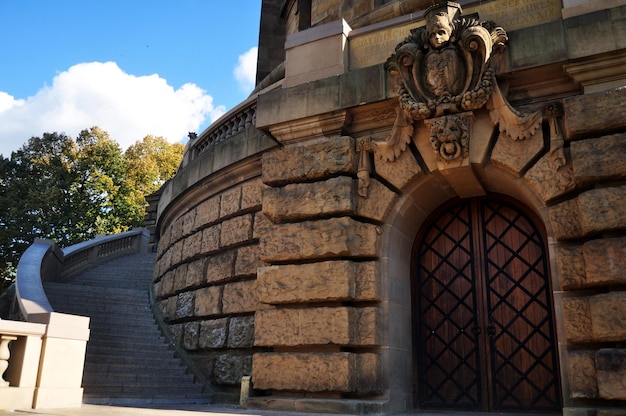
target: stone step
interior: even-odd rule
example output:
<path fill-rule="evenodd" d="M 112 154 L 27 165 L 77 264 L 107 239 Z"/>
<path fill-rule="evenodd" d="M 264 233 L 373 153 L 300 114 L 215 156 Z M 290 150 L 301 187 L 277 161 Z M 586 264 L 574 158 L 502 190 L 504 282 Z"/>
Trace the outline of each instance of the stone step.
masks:
<path fill-rule="evenodd" d="M 151 371 L 147 371 L 143 368 L 134 369 L 129 367 L 128 370 L 135 370 L 122 373 L 102 373 L 94 372 L 87 374 L 83 377 L 83 382 L 92 386 L 92 388 L 96 386 L 123 385 L 146 385 L 171 386 L 184 384 L 193 381 L 193 376 L 185 373 L 159 372 L 158 369 L 151 369 Z M 197 392 L 201 391 L 201 386 L 198 386 Z M 142 373 L 137 373 L 139 369 Z"/>
<path fill-rule="evenodd" d="M 90 339 L 87 344 L 83 381 L 85 402 L 106 404 L 123 403 L 209 403 L 209 394 L 202 394 L 202 385 L 194 383 L 193 377 L 174 355 L 155 322 L 149 302 L 148 292 L 152 279 L 155 256 L 151 254 L 127 256 L 99 266 L 85 273 L 68 283 L 45 283 L 45 289 L 51 304 L 57 311 L 90 317 Z"/>
<path fill-rule="evenodd" d="M 90 355 L 90 360 L 85 363 L 85 369 L 98 374 L 106 373 L 125 374 L 132 372 L 138 372 L 142 373 L 156 371 L 162 373 L 187 373 L 187 369 L 178 361 L 174 360 L 156 360 L 151 358 L 141 357 L 129 357 L 119 358 L 116 356 L 105 356 L 101 354 Z M 87 375 L 87 370 L 84 374 Z"/>
<path fill-rule="evenodd" d="M 161 354 L 168 356 L 174 353 L 167 344 L 160 342 L 134 342 L 131 340 L 118 339 L 116 340 L 92 342 L 87 344 L 87 352 L 95 354 L 105 354 L 109 351 L 113 350 L 117 353 L 120 352 L 129 355 L 148 355 Z"/>

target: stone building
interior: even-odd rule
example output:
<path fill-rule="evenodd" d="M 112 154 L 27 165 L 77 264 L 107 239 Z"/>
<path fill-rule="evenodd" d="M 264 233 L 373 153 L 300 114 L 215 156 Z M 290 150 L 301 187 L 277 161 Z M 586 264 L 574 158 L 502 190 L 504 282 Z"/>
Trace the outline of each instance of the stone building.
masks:
<path fill-rule="evenodd" d="M 456 410 L 502 412 L 562 412 L 568 415 L 623 415 L 626 393 L 626 0 L 487 0 L 437 4 L 427 0 L 263 0 L 256 89 L 251 96 L 190 142 L 179 171 L 161 192 L 155 228 L 158 241 L 154 294 L 175 338 L 211 383 L 238 393 L 243 376 L 251 376 L 247 406 L 252 408 L 353 413 L 389 413 L 407 410 Z"/>

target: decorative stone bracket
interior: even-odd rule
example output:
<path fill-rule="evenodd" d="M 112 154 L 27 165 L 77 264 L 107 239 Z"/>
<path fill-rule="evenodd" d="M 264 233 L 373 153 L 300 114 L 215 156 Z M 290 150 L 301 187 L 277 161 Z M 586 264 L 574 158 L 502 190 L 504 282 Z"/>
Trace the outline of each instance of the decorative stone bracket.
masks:
<path fill-rule="evenodd" d="M 357 174 L 358 180 L 358 195 L 364 198 L 368 197 L 370 183 L 371 163 L 370 154 L 373 151 L 371 138 L 367 137 L 363 137 L 356 141 L 356 150 L 359 157 Z"/>

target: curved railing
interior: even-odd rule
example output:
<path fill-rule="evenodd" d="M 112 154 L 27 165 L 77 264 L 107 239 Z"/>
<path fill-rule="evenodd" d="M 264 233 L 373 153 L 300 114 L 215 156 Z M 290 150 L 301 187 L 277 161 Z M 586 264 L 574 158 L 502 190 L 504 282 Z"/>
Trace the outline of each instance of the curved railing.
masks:
<path fill-rule="evenodd" d="M 53 312 L 44 291 L 42 282 L 46 281 L 57 282 L 66 282 L 73 279 L 81 273 L 102 263 L 123 255 L 148 251 L 149 232 L 143 228 L 114 235 L 102 236 L 61 250 L 51 241 L 38 239 L 25 251 L 18 264 L 16 282 L 16 299 L 20 309 L 21 316 L 28 321 L 30 315 Z"/>
<path fill-rule="evenodd" d="M 255 89 L 247 99 L 229 111 L 213 123 L 204 131 L 198 136 L 192 133 L 190 135 L 190 139 L 185 150 L 182 166 L 183 167 L 200 154 L 208 150 L 214 145 L 229 139 L 248 129 L 255 127 L 256 121 L 257 100 L 259 95 L 262 91 L 267 91 L 278 87 L 285 74 L 284 62 L 279 65 L 263 80 L 258 84 Z"/>

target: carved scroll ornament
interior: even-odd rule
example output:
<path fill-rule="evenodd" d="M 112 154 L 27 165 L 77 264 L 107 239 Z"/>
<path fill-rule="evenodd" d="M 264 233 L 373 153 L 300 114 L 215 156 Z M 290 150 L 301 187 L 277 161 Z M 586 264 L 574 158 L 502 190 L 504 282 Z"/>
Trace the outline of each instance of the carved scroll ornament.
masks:
<path fill-rule="evenodd" d="M 452 115 L 485 107 L 489 109 L 492 121 L 500 126 L 500 131 L 515 140 L 523 139 L 532 135 L 541 124 L 542 117 L 540 112 L 529 115 L 523 115 L 511 107 L 499 90 L 491 63 L 491 54 L 500 52 L 508 39 L 505 31 L 491 22 L 461 18 L 461 5 L 451 2 L 431 6 L 425 13 L 426 26 L 411 30 L 410 35 L 395 48 L 395 53 L 388 59 L 387 66 L 390 71 L 397 74 L 400 80 L 399 95 L 400 107 L 390 135 L 385 141 L 377 140 L 373 142 L 377 149 L 377 154 L 384 160 L 393 161 L 404 151 L 411 140 L 415 123 L 421 120 Z M 456 147 L 453 154 L 449 138 L 436 137 L 431 139 L 440 160 L 468 156 Z M 446 143 L 442 152 L 435 142 Z M 447 125 L 452 126 L 457 121 L 451 120 Z"/>

